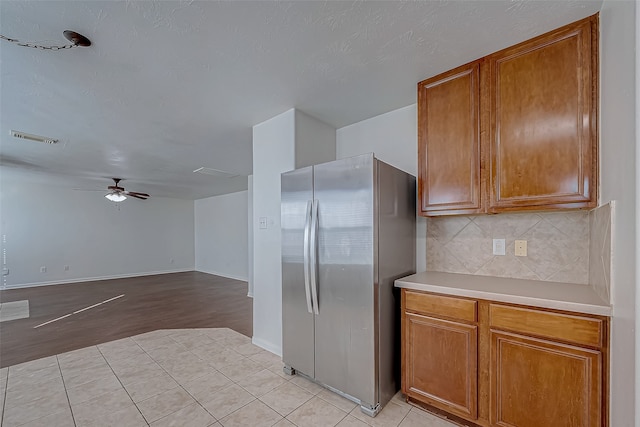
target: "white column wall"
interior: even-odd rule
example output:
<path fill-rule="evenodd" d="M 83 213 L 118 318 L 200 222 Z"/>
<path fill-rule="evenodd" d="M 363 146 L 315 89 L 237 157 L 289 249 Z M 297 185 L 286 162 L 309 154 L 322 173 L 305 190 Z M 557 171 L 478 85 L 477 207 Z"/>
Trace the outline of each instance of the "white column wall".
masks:
<path fill-rule="evenodd" d="M 280 173 L 295 169 L 295 110 L 292 109 L 253 127 L 253 197 L 254 219 L 253 223 L 254 243 L 254 268 L 253 343 L 277 354 L 281 354 L 282 337 L 281 292 L 281 242 L 280 219 Z M 267 218 L 267 229 L 259 229 L 259 221 L 261 217 Z"/>
<path fill-rule="evenodd" d="M 638 42 L 640 39 L 640 7 L 636 4 L 635 18 L 636 50 L 635 87 L 636 91 L 635 102 L 636 128 L 636 163 L 636 215 L 636 283 L 640 277 L 640 168 L 637 166 L 640 165 L 640 66 L 640 56 Z M 636 366 L 635 397 L 635 419 L 640 421 L 640 370 Z M 640 354 L 640 316 L 637 315 L 640 311 L 640 292 L 636 292 L 636 317 L 635 315 L 636 325 L 636 354 Z"/>
<path fill-rule="evenodd" d="M 254 267 L 254 263 L 253 259 L 254 253 L 254 236 L 253 223 L 254 219 L 253 202 L 253 175 L 248 176 L 248 194 L 247 199 L 248 203 L 247 216 L 247 225 L 248 233 L 247 232 L 248 241 L 248 296 L 253 298 L 254 280 L 254 275 L 253 271 Z"/>
<path fill-rule="evenodd" d="M 281 240 L 280 209 L 281 173 L 305 166 L 326 162 L 335 159 L 335 129 L 299 111 L 293 109 L 253 127 L 253 254 L 254 296 L 253 343 L 280 355 L 282 347 Z M 262 230 L 259 225 L 260 218 L 266 218 L 267 228 Z"/>
<path fill-rule="evenodd" d="M 336 129 L 296 109 L 295 116 L 295 169 L 330 161 L 336 159 Z"/>
<path fill-rule="evenodd" d="M 636 78 L 635 72 L 637 42 L 635 38 L 636 14 L 634 2 L 605 0 L 600 15 L 600 111 L 601 205 L 611 200 L 616 200 L 614 223 L 612 277 L 612 293 L 613 315 L 610 358 L 611 356 L 611 408 L 611 426 L 630 427 L 637 425 L 634 406 L 636 402 L 636 378 L 638 374 L 636 346 L 639 332 L 635 330 L 637 321 L 636 302 L 636 186 L 636 146 L 635 125 L 637 118 L 635 86 Z"/>
<path fill-rule="evenodd" d="M 195 221 L 195 270 L 203 272 L 246 281 L 248 280 L 248 191 L 225 194 L 194 201 Z"/>
<path fill-rule="evenodd" d="M 338 129 L 336 133 L 336 158 L 344 158 L 370 152 L 374 152 L 377 158 L 417 177 L 418 166 L 417 161 L 417 106 L 414 104 Z M 417 215 L 416 230 L 416 268 L 418 272 L 426 270 L 426 218 Z"/>

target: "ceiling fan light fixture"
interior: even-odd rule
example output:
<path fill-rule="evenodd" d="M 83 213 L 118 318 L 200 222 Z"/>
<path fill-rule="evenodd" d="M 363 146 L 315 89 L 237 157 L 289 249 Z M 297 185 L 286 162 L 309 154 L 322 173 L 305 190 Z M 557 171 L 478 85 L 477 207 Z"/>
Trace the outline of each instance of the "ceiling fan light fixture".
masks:
<path fill-rule="evenodd" d="M 91 46 L 91 41 L 86 37 L 74 31 L 70 30 L 65 30 L 63 33 L 64 37 L 76 46 L 86 47 Z"/>
<path fill-rule="evenodd" d="M 121 202 L 127 199 L 128 198 L 124 195 L 120 193 L 117 193 L 113 192 L 115 193 L 111 193 L 104 195 L 106 196 L 104 197 L 113 202 Z"/>

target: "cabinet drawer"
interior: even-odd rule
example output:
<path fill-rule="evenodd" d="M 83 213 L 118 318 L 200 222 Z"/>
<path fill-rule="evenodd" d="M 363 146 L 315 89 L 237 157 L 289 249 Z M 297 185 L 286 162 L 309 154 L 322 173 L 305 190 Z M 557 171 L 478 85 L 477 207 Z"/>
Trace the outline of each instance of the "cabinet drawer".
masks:
<path fill-rule="evenodd" d="M 477 322 L 477 301 L 439 295 L 414 292 L 405 290 L 405 310 L 426 314 L 451 318 L 471 322 Z"/>
<path fill-rule="evenodd" d="M 602 347 L 603 341 L 603 320 L 575 315 L 569 315 L 524 308 L 513 307 L 495 304 L 490 304 L 490 327 L 498 329 L 523 333 L 587 346 Z"/>

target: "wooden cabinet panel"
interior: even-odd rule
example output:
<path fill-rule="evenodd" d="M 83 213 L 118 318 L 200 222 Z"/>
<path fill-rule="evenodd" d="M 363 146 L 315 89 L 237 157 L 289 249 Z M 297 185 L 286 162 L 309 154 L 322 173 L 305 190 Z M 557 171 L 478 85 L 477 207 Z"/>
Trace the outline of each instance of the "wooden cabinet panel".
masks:
<path fill-rule="evenodd" d="M 491 387 L 490 421 L 492 426 L 537 427 L 543 426 L 566 427 L 600 427 L 602 422 L 602 373 L 603 361 L 602 352 L 491 330 L 491 363 L 490 367 Z"/>
<path fill-rule="evenodd" d="M 595 192 L 597 184 L 594 158 L 597 154 L 595 128 L 596 112 L 592 97 L 595 70 L 592 70 L 591 22 L 587 21 L 504 50 L 488 57 L 488 65 L 490 75 L 488 93 L 491 98 L 490 160 L 491 164 L 491 196 L 489 210 L 493 212 L 523 206 L 550 206 L 571 204 L 575 207 L 595 207 Z"/>
<path fill-rule="evenodd" d="M 603 321 L 595 318 L 576 315 L 568 315 L 525 308 L 513 307 L 496 304 L 490 304 L 490 327 L 562 341 L 594 347 L 601 347 L 603 339 Z"/>
<path fill-rule="evenodd" d="M 408 401 L 433 411 L 441 410 L 484 427 L 494 426 L 513 427 L 608 427 L 608 402 L 609 318 L 577 313 L 573 314 L 551 310 L 402 289 L 402 390 Z"/>
<path fill-rule="evenodd" d="M 598 94 L 598 14 L 418 83 L 418 115 L 419 213 L 426 216 L 485 213 L 496 213 L 504 211 L 591 208 L 597 205 L 598 165 L 598 143 L 597 120 Z"/>
<path fill-rule="evenodd" d="M 470 325 L 407 313 L 404 319 L 403 340 L 404 344 L 403 353 L 404 363 L 402 387 L 404 393 L 452 413 L 474 420 L 477 416 L 477 326 Z"/>
<path fill-rule="evenodd" d="M 442 214 L 449 212 L 480 213 L 480 121 L 479 112 L 480 102 L 479 61 L 456 69 L 432 79 L 426 80 L 418 84 L 418 115 L 419 119 L 418 132 L 418 152 L 420 167 L 419 178 L 420 210 L 424 213 Z"/>
<path fill-rule="evenodd" d="M 476 322 L 477 301 L 467 299 L 438 295 L 407 291 L 405 292 L 405 309 L 422 314 L 439 316 L 471 322 Z"/>

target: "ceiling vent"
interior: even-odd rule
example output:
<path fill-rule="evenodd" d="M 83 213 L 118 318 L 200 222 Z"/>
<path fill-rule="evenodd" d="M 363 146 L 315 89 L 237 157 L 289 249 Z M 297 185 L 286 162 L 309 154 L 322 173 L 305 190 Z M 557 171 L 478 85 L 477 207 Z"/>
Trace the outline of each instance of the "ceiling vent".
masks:
<path fill-rule="evenodd" d="M 11 130 L 10 135 L 16 138 L 19 138 L 49 144 L 56 144 L 60 140 L 52 138 L 40 136 L 19 131 Z"/>
<path fill-rule="evenodd" d="M 197 173 L 223 178 L 231 178 L 239 176 L 239 175 L 231 173 L 216 169 L 204 167 L 201 167 L 197 169 L 192 172 Z"/>

